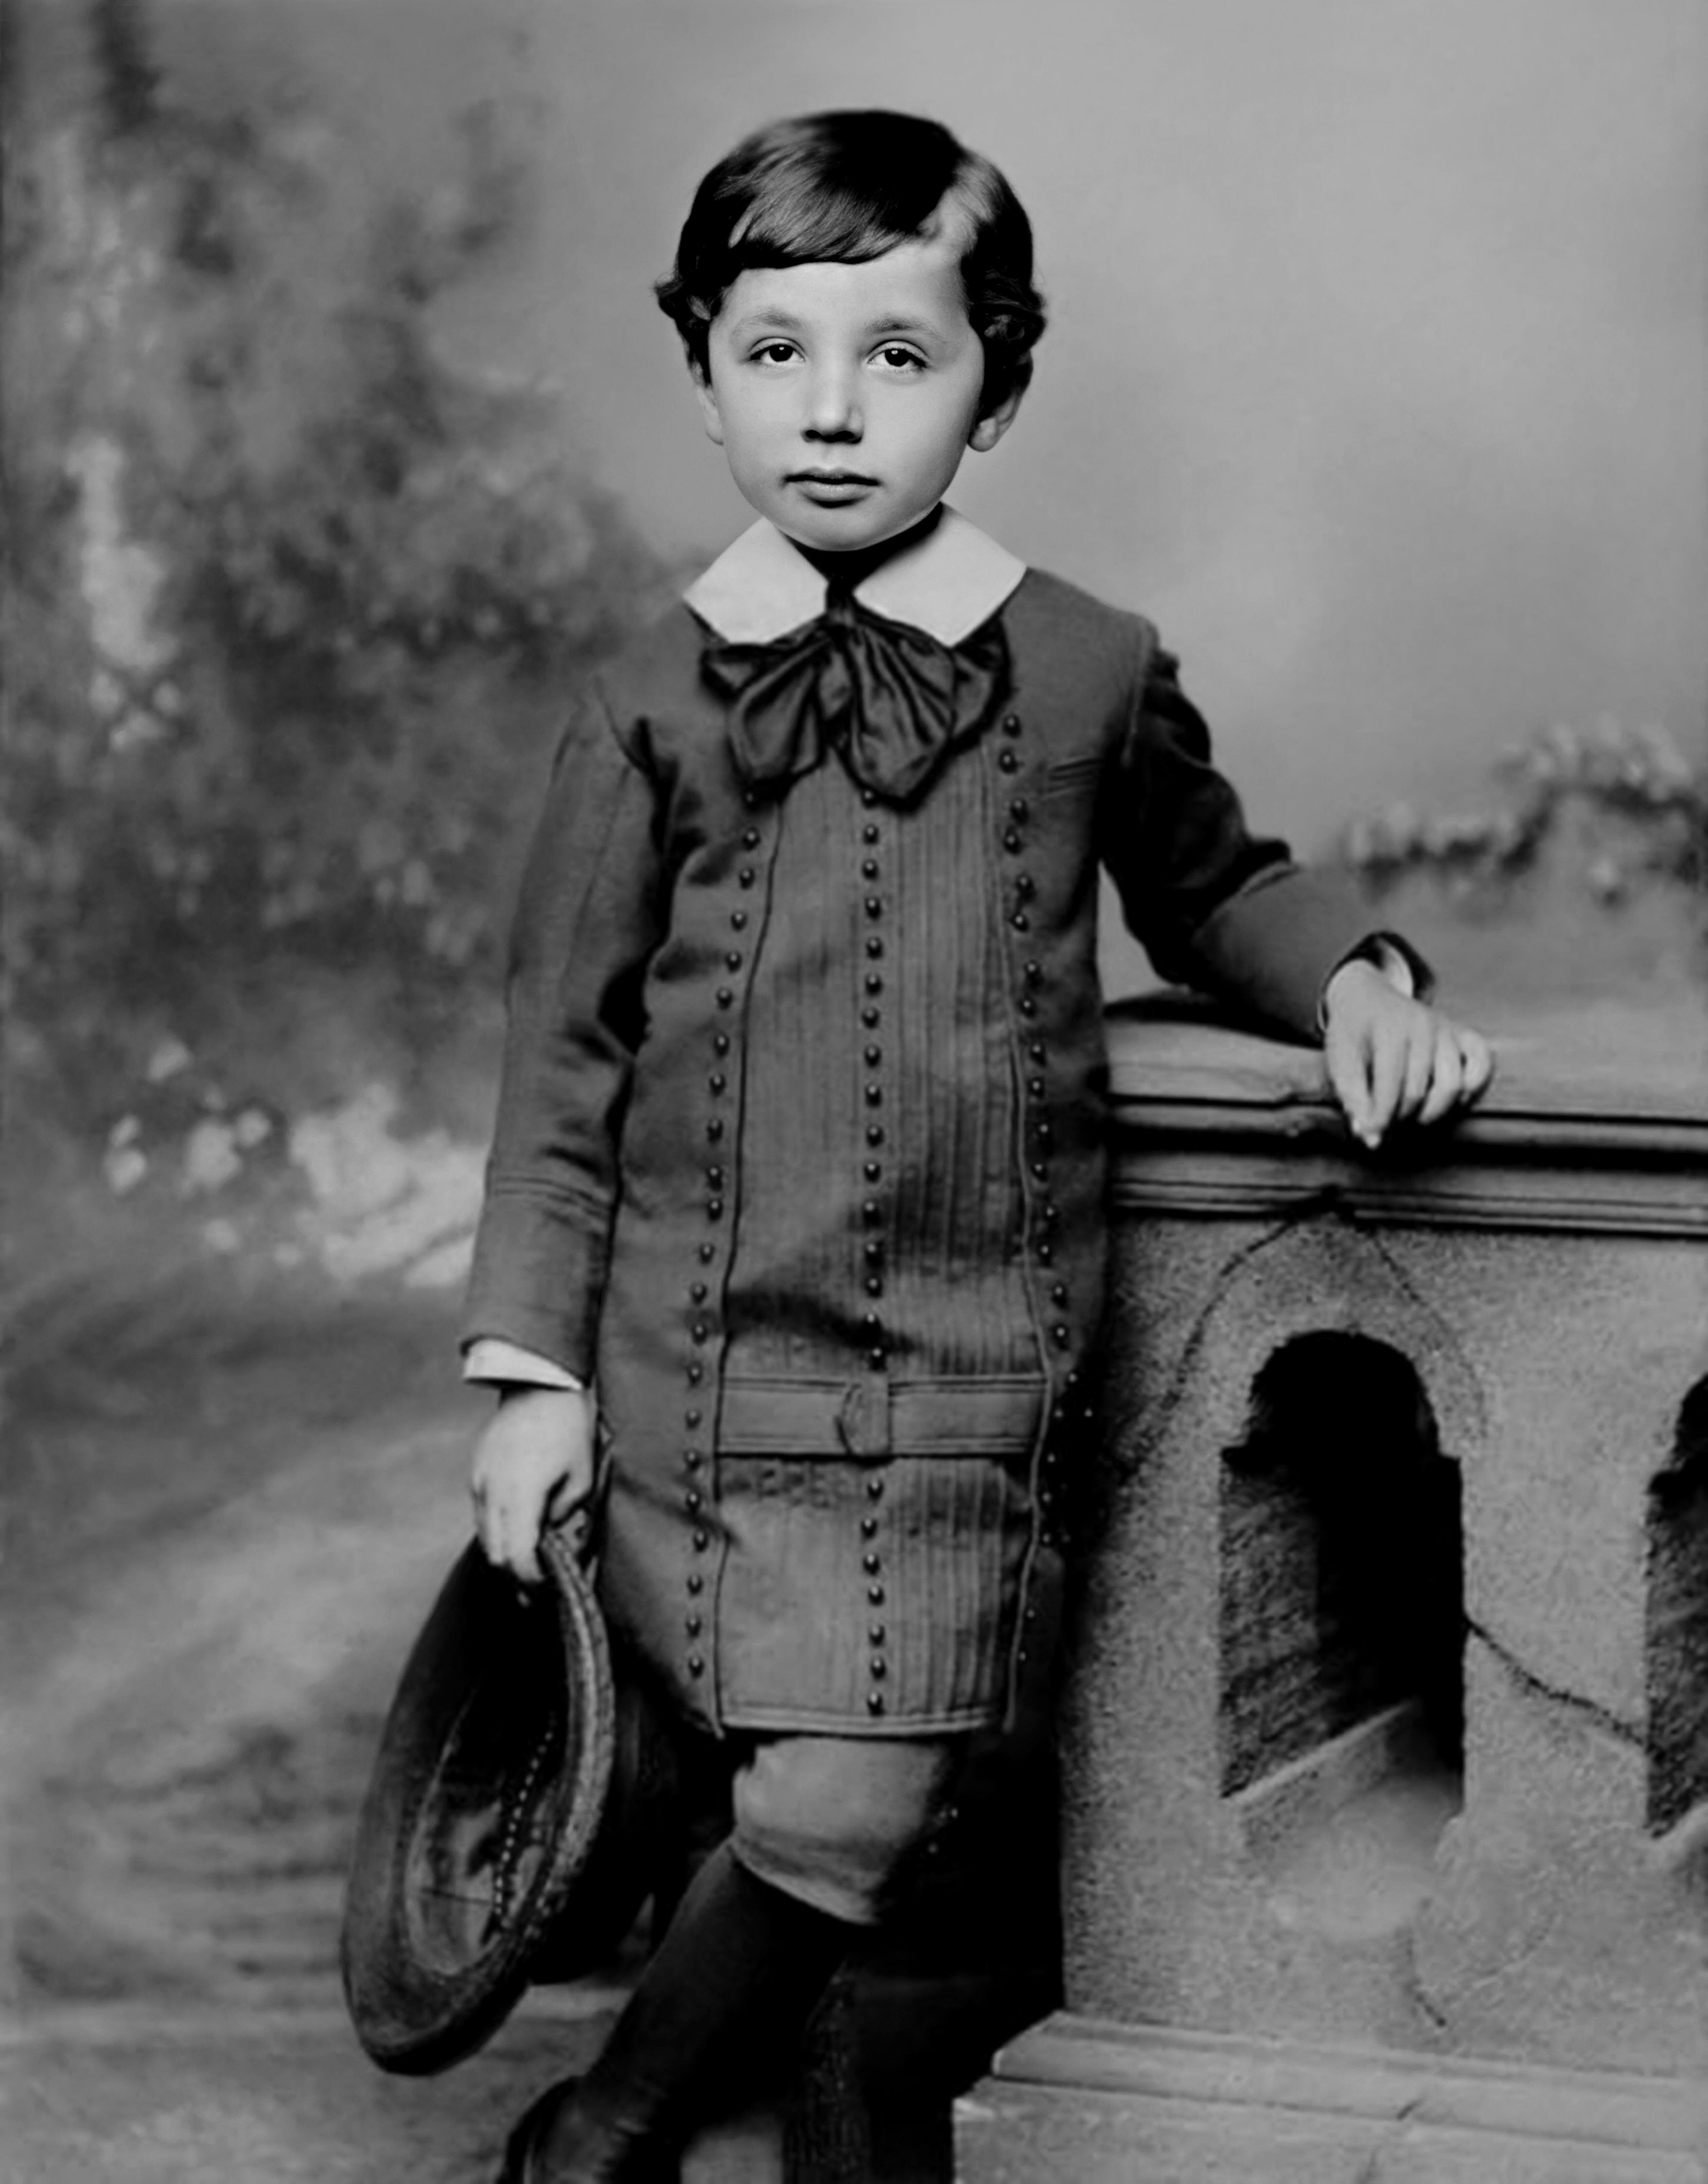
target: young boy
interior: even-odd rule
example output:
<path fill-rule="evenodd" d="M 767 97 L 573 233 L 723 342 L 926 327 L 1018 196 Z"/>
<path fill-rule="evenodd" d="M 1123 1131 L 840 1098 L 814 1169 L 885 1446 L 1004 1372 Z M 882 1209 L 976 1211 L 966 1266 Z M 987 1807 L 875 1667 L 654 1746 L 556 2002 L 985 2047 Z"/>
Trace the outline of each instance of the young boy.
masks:
<path fill-rule="evenodd" d="M 539 1530 L 600 1493 L 600 1590 L 607 1613 L 673 1702 L 686 1741 L 728 1769 L 734 1830 L 693 1882 L 602 2057 L 581 2083 L 553 2088 L 517 2126 L 502 2174 L 533 2184 L 659 2175 L 706 2109 L 795 2040 L 851 1938 L 884 1914 L 908 1856 L 940 1824 L 968 1740 L 1007 1707 L 1043 1540 L 1043 1488 L 1081 1416 L 1102 1303 L 1102 1017 L 1093 940 L 1100 863 L 1156 965 L 1326 1045 L 1331 1080 L 1356 1134 L 1373 1145 L 1396 1119 L 1438 1120 L 1487 1084 L 1488 1048 L 1425 1006 L 1404 944 L 1371 934 L 1351 893 L 1252 836 L 1150 626 L 1024 565 L 942 504 L 964 451 L 993 448 L 1016 417 L 1042 325 L 1026 216 L 997 170 L 927 120 L 845 112 L 779 124 L 745 141 L 703 181 L 659 299 L 680 331 L 706 428 L 760 518 L 583 696 L 562 746 L 516 916 L 502 1096 L 466 1329 L 470 1374 L 502 1390 L 473 1461 L 477 1530 L 492 1561 L 533 1580 Z"/>

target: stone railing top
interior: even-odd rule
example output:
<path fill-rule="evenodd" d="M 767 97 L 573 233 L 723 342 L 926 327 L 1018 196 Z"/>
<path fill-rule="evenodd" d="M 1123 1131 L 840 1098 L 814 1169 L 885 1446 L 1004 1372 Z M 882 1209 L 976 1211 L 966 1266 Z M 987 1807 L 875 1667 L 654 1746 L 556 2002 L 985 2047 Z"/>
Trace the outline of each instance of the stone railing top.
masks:
<path fill-rule="evenodd" d="M 1613 1002 L 1527 1013 L 1516 1009 L 1484 1024 L 1498 1051 L 1498 1077 L 1482 1102 L 1445 1132 L 1403 1134 L 1374 1156 L 1354 1145 L 1330 1097 L 1320 1052 L 1238 1029 L 1210 1006 L 1181 994 L 1155 994 L 1115 1004 L 1108 1015 L 1117 1201 L 1209 1214 L 1293 1206 L 1311 1199 L 1337 1200 L 1358 1214 L 1459 1225 L 1510 1225 L 1708 1235 L 1708 1006 L 1649 1010 Z"/>

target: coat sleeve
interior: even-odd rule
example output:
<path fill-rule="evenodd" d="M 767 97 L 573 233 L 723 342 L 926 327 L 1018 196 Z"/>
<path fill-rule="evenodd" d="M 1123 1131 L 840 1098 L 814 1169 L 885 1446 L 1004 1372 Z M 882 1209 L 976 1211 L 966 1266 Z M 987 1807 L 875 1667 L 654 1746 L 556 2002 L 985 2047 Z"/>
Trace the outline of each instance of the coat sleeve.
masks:
<path fill-rule="evenodd" d="M 644 1031 L 642 990 L 646 965 L 661 938 L 666 887 L 659 845 L 659 800 L 652 777 L 622 739 L 596 688 L 580 705 L 560 744 L 514 915 L 506 992 L 507 1023 L 497 1120 L 462 1330 L 463 1345 L 493 1337 L 533 1352 L 590 1380 L 617 1190 L 619 1145 L 634 1062 Z"/>
<path fill-rule="evenodd" d="M 1370 918 L 1349 877 L 1297 865 L 1284 843 L 1250 834 L 1236 792 L 1212 762 L 1207 725 L 1181 688 L 1175 659 L 1153 648 L 1107 791 L 1100 799 L 1100 855 L 1117 888 L 1127 923 L 1162 978 L 1200 988 L 1298 1038 L 1317 1039 L 1322 991 L 1333 971 L 1372 939 Z"/>

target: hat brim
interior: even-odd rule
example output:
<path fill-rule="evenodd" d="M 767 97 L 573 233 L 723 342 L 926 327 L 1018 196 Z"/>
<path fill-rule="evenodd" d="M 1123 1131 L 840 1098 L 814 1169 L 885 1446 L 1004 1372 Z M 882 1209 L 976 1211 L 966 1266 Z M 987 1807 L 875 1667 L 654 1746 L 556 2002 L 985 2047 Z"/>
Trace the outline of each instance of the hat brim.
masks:
<path fill-rule="evenodd" d="M 388 1716 L 360 1816 L 345 1902 L 341 1953 L 345 1997 L 361 2046 L 386 2070 L 418 2075 L 441 2070 L 482 2046 L 520 1998 L 543 1940 L 557 1922 L 594 1848 L 611 1792 L 616 1712 L 611 1649 L 592 1587 L 565 1540 L 548 1533 L 539 1549 L 549 1582 L 525 1591 L 470 1545 L 452 1570 L 410 1653 Z"/>

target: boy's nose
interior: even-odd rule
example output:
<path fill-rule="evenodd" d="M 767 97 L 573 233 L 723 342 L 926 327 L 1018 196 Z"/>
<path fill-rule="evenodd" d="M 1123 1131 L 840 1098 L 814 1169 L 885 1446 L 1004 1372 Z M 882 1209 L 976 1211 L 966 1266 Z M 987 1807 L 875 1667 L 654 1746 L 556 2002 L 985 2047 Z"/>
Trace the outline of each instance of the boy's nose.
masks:
<path fill-rule="evenodd" d="M 852 375 L 837 369 L 824 369 L 814 374 L 809 388 L 804 430 L 807 437 L 844 441 L 859 438 L 862 427 L 857 387 Z"/>

